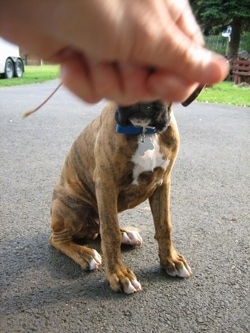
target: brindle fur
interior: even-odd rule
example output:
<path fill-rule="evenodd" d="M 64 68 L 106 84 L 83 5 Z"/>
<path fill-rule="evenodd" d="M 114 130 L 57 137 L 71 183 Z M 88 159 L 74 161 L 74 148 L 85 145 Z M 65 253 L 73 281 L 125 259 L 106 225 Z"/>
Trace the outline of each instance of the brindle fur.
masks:
<path fill-rule="evenodd" d="M 136 279 L 134 273 L 123 263 L 121 253 L 121 234 L 123 230 L 119 230 L 118 213 L 136 206 L 149 198 L 155 229 L 155 237 L 159 246 L 160 263 L 170 275 L 176 270 L 188 266 L 184 258 L 176 252 L 172 243 L 171 232 L 170 199 L 170 177 L 172 168 L 178 152 L 179 142 L 179 135 L 177 126 L 174 120 L 164 132 L 158 134 L 163 158 L 170 161 L 166 170 L 158 167 L 151 171 L 147 171 L 140 174 L 137 185 L 132 184 L 134 163 L 130 160 L 138 147 L 138 137 L 134 135 L 115 134 L 116 123 L 114 118 L 117 105 L 111 102 L 104 110 L 100 116 L 87 126 L 74 143 L 67 157 L 62 170 L 61 176 L 54 189 L 51 211 L 51 220 L 52 234 L 49 242 L 55 247 L 70 257 L 83 268 L 87 269 L 93 255 L 93 249 L 74 243 L 75 238 L 95 238 L 100 232 L 106 275 L 112 289 L 116 291 L 127 288 L 129 281 Z M 171 106 L 166 104 L 165 113 L 171 113 Z"/>

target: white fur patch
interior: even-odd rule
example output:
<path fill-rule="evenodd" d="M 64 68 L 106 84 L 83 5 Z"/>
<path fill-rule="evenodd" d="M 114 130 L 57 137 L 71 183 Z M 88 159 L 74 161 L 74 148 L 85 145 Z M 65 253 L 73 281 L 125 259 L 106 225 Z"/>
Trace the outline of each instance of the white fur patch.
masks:
<path fill-rule="evenodd" d="M 135 279 L 131 281 L 130 281 L 126 289 L 124 289 L 124 292 L 128 294 L 131 294 L 138 291 L 142 290 L 141 284 Z"/>
<path fill-rule="evenodd" d="M 192 272 L 189 266 L 187 268 L 183 267 L 183 268 L 179 270 L 178 275 L 180 277 L 187 278 L 191 276 Z"/>
<path fill-rule="evenodd" d="M 93 250 L 93 258 L 90 260 L 89 265 L 89 270 L 95 270 L 99 268 L 99 267 L 102 263 L 102 259 L 99 253 L 95 250 Z"/>
<path fill-rule="evenodd" d="M 183 267 L 179 269 L 175 269 L 175 271 L 169 271 L 167 270 L 168 275 L 173 276 L 179 276 L 177 277 L 187 278 L 191 276 L 192 274 L 191 268 L 187 265 L 187 267 L 183 266 Z"/>
<path fill-rule="evenodd" d="M 147 171 L 153 171 L 157 167 L 162 167 L 165 171 L 169 163 L 169 160 L 164 160 L 160 150 L 157 133 L 153 135 L 145 136 L 145 142 L 141 142 L 141 138 L 139 135 L 138 142 L 138 147 L 135 153 L 132 157 L 132 162 L 134 163 L 133 176 L 133 180 L 132 184 L 138 185 L 138 178 L 141 173 Z"/>
<path fill-rule="evenodd" d="M 130 231 L 126 230 L 126 231 L 122 233 L 122 244 L 128 245 L 137 246 L 142 244 L 142 239 L 140 235 L 137 231 Z"/>

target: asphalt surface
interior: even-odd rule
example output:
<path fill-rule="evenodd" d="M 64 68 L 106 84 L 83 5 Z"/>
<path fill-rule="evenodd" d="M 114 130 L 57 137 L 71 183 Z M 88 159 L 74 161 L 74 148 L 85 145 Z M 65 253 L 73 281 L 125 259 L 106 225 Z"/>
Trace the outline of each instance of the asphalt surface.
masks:
<path fill-rule="evenodd" d="M 178 122 L 182 140 L 180 152 L 172 177 L 172 205 L 173 235 L 176 248 L 186 257 L 193 271 L 192 277 L 186 280 L 168 277 L 159 265 L 152 219 L 148 204 L 144 203 L 136 209 L 128 211 L 120 216 L 121 224 L 138 226 L 144 241 L 142 246 L 133 250 L 123 249 L 124 261 L 133 269 L 144 290 L 130 296 L 112 292 L 105 279 L 103 269 L 95 272 L 86 273 L 72 261 L 48 245 L 50 200 L 53 187 L 59 175 L 65 156 L 73 141 L 88 122 L 99 113 L 104 102 L 91 106 L 84 104 L 62 88 L 46 106 L 36 114 L 25 120 L 21 119 L 22 113 L 38 104 L 51 93 L 57 82 L 52 81 L 48 83 L 0 89 L 0 149 L 1 195 L 0 254 L 1 314 L 0 333 L 35 332 L 43 333 L 110 332 L 124 333 L 131 332 L 202 332 L 231 333 L 250 332 L 250 225 L 249 221 L 250 123 L 250 109 L 245 108 L 206 104 L 194 102 L 190 107 L 175 106 L 175 114 Z M 100 250 L 100 243 L 95 243 L 95 249 Z"/>

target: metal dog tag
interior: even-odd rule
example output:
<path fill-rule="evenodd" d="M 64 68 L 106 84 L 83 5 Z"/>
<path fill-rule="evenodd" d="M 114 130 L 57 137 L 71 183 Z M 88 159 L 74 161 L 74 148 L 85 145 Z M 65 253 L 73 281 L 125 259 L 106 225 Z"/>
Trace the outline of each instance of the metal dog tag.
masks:
<path fill-rule="evenodd" d="M 144 155 L 146 151 L 151 150 L 155 149 L 154 148 L 154 145 L 153 145 L 151 136 L 145 136 L 143 142 L 139 142 L 138 151 L 140 156 L 143 156 Z"/>

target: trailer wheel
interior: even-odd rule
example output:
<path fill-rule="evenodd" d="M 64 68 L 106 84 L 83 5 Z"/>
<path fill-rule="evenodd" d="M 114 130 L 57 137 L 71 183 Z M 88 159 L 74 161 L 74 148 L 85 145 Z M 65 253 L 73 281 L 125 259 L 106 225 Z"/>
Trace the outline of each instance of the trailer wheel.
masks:
<path fill-rule="evenodd" d="M 15 63 L 14 72 L 14 76 L 20 78 L 22 77 L 24 70 L 24 68 L 22 60 L 19 58 L 18 58 Z"/>
<path fill-rule="evenodd" d="M 6 61 L 5 68 L 5 70 L 4 74 L 5 78 L 9 78 L 9 79 L 13 77 L 14 75 L 14 64 L 13 62 L 9 57 Z"/>

